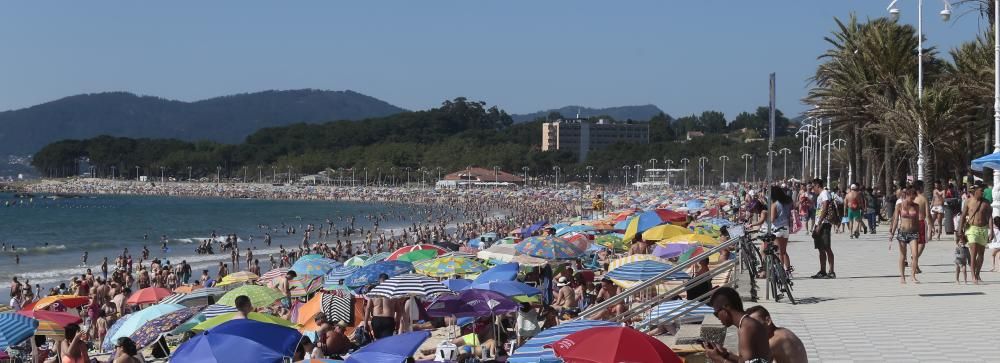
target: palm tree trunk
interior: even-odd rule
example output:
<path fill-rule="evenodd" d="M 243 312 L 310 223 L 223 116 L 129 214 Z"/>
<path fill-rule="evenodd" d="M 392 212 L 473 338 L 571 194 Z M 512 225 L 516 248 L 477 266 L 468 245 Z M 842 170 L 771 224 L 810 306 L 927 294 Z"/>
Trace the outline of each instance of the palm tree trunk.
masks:
<path fill-rule="evenodd" d="M 895 169 L 893 161 L 891 139 L 887 136 L 883 136 L 883 168 L 885 173 L 883 194 L 889 194 L 892 190 L 893 181 L 895 180 Z"/>
<path fill-rule="evenodd" d="M 858 159 L 857 155 L 859 146 L 857 142 L 857 128 L 855 125 L 851 125 L 849 130 L 848 145 L 848 164 L 850 168 L 853 172 L 858 172 Z M 851 183 L 853 181 L 848 180 L 847 183 Z M 851 175 L 855 177 L 855 175 Z"/>

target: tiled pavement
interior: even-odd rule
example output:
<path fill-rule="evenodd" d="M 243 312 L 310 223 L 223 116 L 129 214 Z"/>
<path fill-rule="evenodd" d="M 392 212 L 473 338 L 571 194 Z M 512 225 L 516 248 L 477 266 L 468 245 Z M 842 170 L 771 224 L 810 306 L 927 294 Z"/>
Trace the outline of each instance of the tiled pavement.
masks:
<path fill-rule="evenodd" d="M 836 257 L 837 279 L 814 280 L 807 277 L 818 271 L 818 256 L 808 236 L 802 232 L 792 236 L 789 251 L 795 271 L 794 294 L 800 304 L 791 306 L 786 300 L 776 303 L 761 299 L 760 303 L 770 311 L 777 325 L 789 328 L 803 340 L 812 362 L 1000 362 L 1000 272 L 988 272 L 991 263 L 988 250 L 983 275 L 985 285 L 956 285 L 954 281 L 954 236 L 943 235 L 944 240 L 929 242 L 921 259 L 920 284 L 900 284 L 897 265 L 898 247 L 894 242 L 890 252 L 885 225 L 877 235 L 864 235 L 859 239 L 849 239 L 846 234 L 834 234 L 833 246 Z"/>

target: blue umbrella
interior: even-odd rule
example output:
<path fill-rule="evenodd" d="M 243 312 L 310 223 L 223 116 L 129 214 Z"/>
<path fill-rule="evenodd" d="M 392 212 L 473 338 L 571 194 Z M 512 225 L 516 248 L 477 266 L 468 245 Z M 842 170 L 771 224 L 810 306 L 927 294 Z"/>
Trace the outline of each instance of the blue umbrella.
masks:
<path fill-rule="evenodd" d="M 644 260 L 627 263 L 609 272 L 604 276 L 612 279 L 630 281 L 643 281 L 654 277 L 672 268 L 672 265 L 652 260 Z M 683 272 L 676 272 L 669 277 L 672 279 L 685 279 L 691 277 Z"/>
<path fill-rule="evenodd" d="M 334 268 L 324 276 L 324 288 L 330 290 L 337 289 L 340 285 L 339 280 L 345 280 L 361 268 L 361 267 L 344 265 Z"/>
<path fill-rule="evenodd" d="M 116 343 L 116 341 L 112 341 L 111 337 L 115 335 L 120 328 L 129 318 L 132 314 L 127 314 L 118 319 L 108 330 L 103 341 L 101 345 L 104 351 L 109 351 L 113 350 Z"/>
<path fill-rule="evenodd" d="M 471 239 L 468 242 L 470 247 L 478 248 L 483 241 L 487 241 L 491 240 L 495 241 L 498 239 L 498 235 L 496 233 L 490 232 L 482 234 L 478 237 Z"/>
<path fill-rule="evenodd" d="M 429 338 L 431 332 L 425 331 L 418 331 L 392 336 L 377 340 L 361 348 L 349 356 L 345 363 L 400 363 L 404 362 L 415 353 L 422 343 Z"/>
<path fill-rule="evenodd" d="M 615 224 L 614 227 L 615 230 L 626 230 L 633 217 L 629 217 Z"/>
<path fill-rule="evenodd" d="M 157 304 L 145 308 L 129 315 L 128 318 L 123 318 L 125 321 L 117 330 L 114 334 L 108 334 L 105 342 L 115 342 L 118 338 L 130 336 L 149 321 L 169 313 L 185 308 L 185 306 L 176 304 Z"/>
<path fill-rule="evenodd" d="M 413 267 L 412 263 L 404 261 L 382 261 L 377 263 L 363 267 L 351 274 L 345 281 L 346 285 L 352 287 L 364 286 L 378 282 L 379 276 L 384 273 L 390 277 L 413 271 Z"/>
<path fill-rule="evenodd" d="M 576 226 L 570 226 L 559 229 L 556 233 L 556 236 L 561 236 L 569 233 L 576 232 L 581 232 L 594 231 L 597 229 L 592 226 L 586 225 L 578 225 Z"/>
<path fill-rule="evenodd" d="M 519 270 L 519 264 L 515 262 L 510 263 L 501 264 L 483 272 L 479 276 L 474 279 L 473 284 L 477 284 L 495 281 L 511 281 L 515 279 Z"/>
<path fill-rule="evenodd" d="M 509 298 L 497 292 L 479 289 L 467 289 L 462 291 L 457 295 L 443 295 L 434 300 L 427 308 L 428 315 L 432 317 L 442 317 L 452 315 L 456 317 L 481 317 L 508 313 L 516 311 L 520 306 Z"/>
<path fill-rule="evenodd" d="M 314 258 L 299 258 L 290 268 L 290 270 L 294 271 L 299 275 L 318 276 L 322 276 L 326 274 L 335 267 L 340 265 L 339 262 L 329 259 L 318 257 Z"/>
<path fill-rule="evenodd" d="M 700 200 L 690 200 L 686 202 L 686 205 L 689 210 L 699 210 L 704 208 L 704 202 Z"/>
<path fill-rule="evenodd" d="M 171 357 L 170 362 L 201 363 L 234 362 L 283 362 L 285 358 L 291 358 L 303 335 L 294 329 L 274 324 L 260 322 L 249 319 L 235 319 L 221 324 L 198 335 L 182 344 Z"/>
<path fill-rule="evenodd" d="M 608 321 L 594 320 L 578 320 L 564 323 L 542 331 L 532 338 L 527 341 L 520 347 L 508 358 L 507 362 L 516 363 L 557 362 L 562 362 L 562 359 L 556 358 L 552 350 L 544 347 L 557 341 L 565 337 L 570 334 L 593 327 L 612 326 L 622 326 L 621 324 Z"/>
<path fill-rule="evenodd" d="M 532 225 L 524 229 L 522 229 L 521 234 L 524 236 L 529 236 L 533 234 L 540 229 L 549 222 L 546 220 L 541 220 L 543 221 L 539 221 Z"/>
<path fill-rule="evenodd" d="M 448 279 L 443 282 L 448 289 L 454 292 L 459 291 L 471 285 L 473 281 L 468 279 Z"/>
<path fill-rule="evenodd" d="M 18 344 L 32 336 L 37 328 L 39 323 L 38 320 L 19 314 L 11 312 L 12 313 L 0 313 L 0 350 L 5 349 L 10 346 Z"/>
<path fill-rule="evenodd" d="M 525 295 L 530 296 L 541 295 L 541 290 L 518 281 L 495 281 L 493 282 L 489 282 L 470 285 L 470 286 L 465 289 L 478 289 L 494 291 L 509 297 Z"/>
<path fill-rule="evenodd" d="M 1000 153 L 995 152 L 990 154 L 980 157 L 976 159 L 971 162 L 971 168 L 976 171 L 981 171 L 985 168 L 989 168 L 997 170 L 1000 170 Z"/>
<path fill-rule="evenodd" d="M 645 326 L 651 325 L 654 320 L 661 321 L 671 319 L 678 317 L 681 322 L 686 322 L 701 321 L 703 317 L 709 314 L 713 314 L 715 310 L 703 303 L 697 302 L 682 308 L 679 307 L 692 302 L 688 300 L 673 300 L 664 302 L 652 309 L 649 315 L 640 325 Z"/>

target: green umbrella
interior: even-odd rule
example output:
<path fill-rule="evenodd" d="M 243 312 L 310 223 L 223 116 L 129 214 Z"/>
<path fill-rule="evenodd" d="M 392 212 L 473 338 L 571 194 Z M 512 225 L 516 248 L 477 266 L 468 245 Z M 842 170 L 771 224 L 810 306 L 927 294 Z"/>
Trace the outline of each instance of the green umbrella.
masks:
<path fill-rule="evenodd" d="M 423 249 L 409 252 L 400 256 L 397 260 L 402 261 L 414 262 L 436 258 L 438 251 L 431 249 Z"/>
<path fill-rule="evenodd" d="M 345 267 L 346 266 L 351 266 L 360 267 L 364 266 L 364 262 L 370 257 L 367 255 L 358 255 L 351 258 L 344 262 Z"/>
<path fill-rule="evenodd" d="M 294 328 L 297 328 L 296 324 L 289 321 L 273 315 L 253 312 L 250 312 L 247 317 L 252 320 Z M 195 326 L 190 330 L 195 331 L 203 331 L 208 330 L 218 325 L 236 318 L 238 313 L 227 313 L 204 321 Z"/>
<path fill-rule="evenodd" d="M 251 304 L 255 307 L 264 307 L 269 306 L 278 300 L 284 297 L 283 293 L 279 292 L 278 290 L 263 286 L 255 285 L 244 285 L 230 291 L 221 297 L 216 304 L 235 306 L 235 299 L 241 295 L 245 295 L 251 300 Z"/>
<path fill-rule="evenodd" d="M 622 238 L 614 234 L 606 234 L 604 235 L 600 235 L 595 238 L 594 243 L 600 246 L 616 250 L 621 250 L 623 251 L 628 249 Z"/>

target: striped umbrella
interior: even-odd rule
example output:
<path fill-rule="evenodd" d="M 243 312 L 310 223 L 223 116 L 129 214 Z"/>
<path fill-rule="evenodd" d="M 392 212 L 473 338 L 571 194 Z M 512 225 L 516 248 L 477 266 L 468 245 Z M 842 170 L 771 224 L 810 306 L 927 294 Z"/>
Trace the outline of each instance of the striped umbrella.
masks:
<path fill-rule="evenodd" d="M 10 346 L 18 344 L 32 336 L 39 324 L 39 321 L 26 316 L 14 313 L 0 313 L 0 349 L 5 349 Z"/>
<path fill-rule="evenodd" d="M 339 282 L 342 280 L 346 281 L 348 277 L 360 268 L 356 266 L 344 265 L 333 269 L 325 275 L 323 279 L 324 281 L 323 288 L 329 290 L 339 289 L 343 285 Z"/>
<path fill-rule="evenodd" d="M 204 308 L 202 307 L 189 307 L 168 313 L 147 322 L 129 336 L 140 349 L 147 346 L 157 340 L 162 334 L 167 333 L 191 318 Z"/>
<path fill-rule="evenodd" d="M 520 347 L 508 358 L 507 362 L 518 363 L 557 362 L 562 361 L 555 357 L 554 352 L 549 348 L 545 347 L 575 332 L 594 327 L 611 326 L 623 326 L 619 323 L 599 320 L 577 320 L 563 323 L 551 328 L 541 331 L 534 337 L 527 341 Z"/>
<path fill-rule="evenodd" d="M 666 264 L 670 264 L 670 261 L 650 254 L 636 254 L 616 259 L 610 262 L 608 267 L 608 271 L 611 271 L 619 267 L 629 263 L 648 260 L 659 262 Z"/>
<path fill-rule="evenodd" d="M 403 261 L 384 261 L 363 267 L 351 274 L 345 281 L 346 286 L 355 287 L 363 286 L 378 282 L 380 274 L 385 274 L 390 277 L 413 271 L 413 264 Z"/>
<path fill-rule="evenodd" d="M 438 258 L 431 260 L 419 261 L 414 267 L 418 273 L 433 277 L 449 277 L 455 275 L 462 275 L 475 274 L 486 270 L 488 268 L 481 263 L 472 259 L 452 257 Z"/>
<path fill-rule="evenodd" d="M 274 280 L 279 278 L 283 278 L 289 270 L 288 268 L 276 268 L 278 269 L 273 269 L 261 275 L 257 282 L 264 284 L 269 284 Z"/>
<path fill-rule="evenodd" d="M 379 262 L 385 261 L 387 257 L 388 257 L 392 254 L 388 252 L 380 252 L 382 253 L 377 253 L 367 258 L 362 265 L 362 267 L 372 265 Z"/>
<path fill-rule="evenodd" d="M 207 307 L 199 313 L 207 318 L 211 318 L 228 313 L 236 312 L 237 311 L 234 307 L 226 305 L 217 304 L 207 305 Z"/>
<path fill-rule="evenodd" d="M 591 246 L 594 239 L 594 235 L 592 234 L 580 232 L 574 232 L 562 236 L 563 239 L 581 249 L 586 250 Z"/>
<path fill-rule="evenodd" d="M 316 258 L 304 259 L 300 258 L 291 266 L 290 270 L 295 271 L 298 276 L 323 276 L 333 268 L 340 265 L 340 263 L 330 259 L 322 258 Z"/>
<path fill-rule="evenodd" d="M 162 304 L 179 304 L 187 306 L 196 306 L 208 304 L 209 297 L 216 299 L 224 295 L 227 291 L 219 288 L 203 288 L 187 294 L 174 294 L 165 298 L 159 302 Z"/>
<path fill-rule="evenodd" d="M 320 259 L 324 258 L 324 256 L 320 254 L 308 254 L 302 256 L 297 259 L 297 261 L 306 260 L 316 259 Z"/>
<path fill-rule="evenodd" d="M 636 281 L 645 281 L 673 268 L 673 265 L 651 260 L 633 262 L 620 266 L 615 269 L 608 272 L 605 276 L 613 280 Z M 677 272 L 669 276 L 672 279 L 684 279 L 691 277 L 683 272 Z"/>
<path fill-rule="evenodd" d="M 341 321 L 351 325 L 354 320 L 353 297 L 347 296 L 343 296 L 332 294 L 322 294 L 321 301 L 322 310 L 327 317 L 329 321 Z"/>
<path fill-rule="evenodd" d="M 242 283 L 256 280 L 260 277 L 248 271 L 240 271 L 227 275 L 220 280 L 215 286 L 224 286 L 237 283 Z"/>
<path fill-rule="evenodd" d="M 369 291 L 367 296 L 376 296 L 392 298 L 410 296 L 425 296 L 451 292 L 444 284 L 432 278 L 416 274 L 404 274 L 388 279 Z"/>
<path fill-rule="evenodd" d="M 34 335 L 41 335 L 51 337 L 65 337 L 65 326 L 52 321 L 42 320 L 38 320 L 38 326 L 35 331 Z"/>
<path fill-rule="evenodd" d="M 441 255 L 448 252 L 447 250 L 441 247 L 435 245 L 427 244 L 418 244 L 410 246 L 405 246 L 398 249 L 387 256 L 386 260 L 395 260 L 404 254 L 416 251 L 423 250 L 432 250 L 437 251 L 437 255 Z"/>
<path fill-rule="evenodd" d="M 652 309 L 648 317 L 640 323 L 640 326 L 648 326 L 652 325 L 654 321 L 661 321 L 673 319 L 679 317 L 677 321 L 681 323 L 698 322 L 702 320 L 705 316 L 714 312 L 711 307 L 699 302 L 681 308 L 682 305 L 692 302 L 688 300 L 671 300 L 660 304 Z"/>
<path fill-rule="evenodd" d="M 452 257 L 473 258 L 477 258 L 474 254 L 466 252 L 456 251 L 452 251 L 438 256 L 436 256 L 440 258 L 447 257 Z"/>
<path fill-rule="evenodd" d="M 320 290 L 323 286 L 324 282 L 324 278 L 308 275 L 301 275 L 303 276 L 298 276 L 289 282 L 290 290 L 290 295 L 293 297 L 302 297 Z"/>
<path fill-rule="evenodd" d="M 515 245 L 515 249 L 518 253 L 531 256 L 550 260 L 569 259 L 576 258 L 584 254 L 584 250 L 574 245 L 563 239 L 550 236 L 536 236 L 527 238 Z"/>
<path fill-rule="evenodd" d="M 357 255 L 351 258 L 344 262 L 344 265 L 349 266 L 361 267 L 364 266 L 364 262 L 370 257 L 367 255 L 363 254 L 361 255 Z"/>
<path fill-rule="evenodd" d="M 672 237 L 664 240 L 658 241 L 657 244 L 664 245 L 673 243 L 690 244 L 698 244 L 706 246 L 716 246 L 720 243 L 717 238 L 714 238 L 708 235 L 702 234 L 695 234 L 691 233 Z"/>
<path fill-rule="evenodd" d="M 69 324 L 77 324 L 83 322 L 79 315 L 63 312 L 44 310 L 38 310 L 34 311 L 30 310 L 23 310 L 16 313 L 33 318 L 40 321 L 46 321 L 55 323 L 60 326 L 65 326 Z"/>
<path fill-rule="evenodd" d="M 174 304 L 170 305 L 162 304 L 157 304 L 145 308 L 131 314 L 126 318 L 121 318 L 126 321 L 112 334 L 109 331 L 105 343 L 113 342 L 122 337 L 126 337 L 130 336 L 149 321 L 178 310 L 184 309 L 184 306 Z"/>
<path fill-rule="evenodd" d="M 244 285 L 228 292 L 219 299 L 217 303 L 231 306 L 235 306 L 235 299 L 241 295 L 245 295 L 251 300 L 251 304 L 256 307 L 265 307 L 269 306 L 283 297 L 282 293 L 272 288 L 256 285 Z"/>

